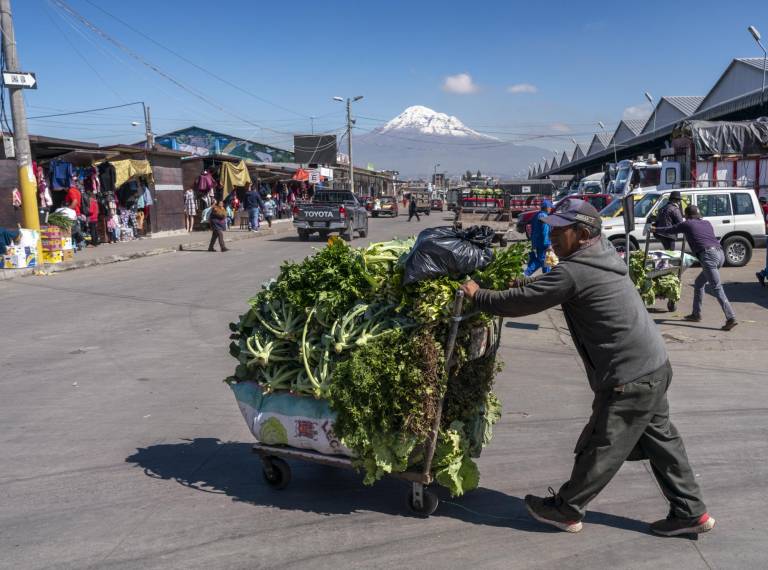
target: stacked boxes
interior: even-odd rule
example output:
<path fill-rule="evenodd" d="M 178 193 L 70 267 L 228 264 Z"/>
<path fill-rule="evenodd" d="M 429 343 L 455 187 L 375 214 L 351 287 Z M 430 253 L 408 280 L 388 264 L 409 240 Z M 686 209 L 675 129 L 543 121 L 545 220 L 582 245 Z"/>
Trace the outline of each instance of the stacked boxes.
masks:
<path fill-rule="evenodd" d="M 37 247 L 40 236 L 39 231 L 24 229 L 20 229 L 21 235 L 18 245 L 14 245 L 6 248 L 6 252 L 3 258 L 3 269 L 19 269 L 33 267 L 37 266 Z"/>
<path fill-rule="evenodd" d="M 68 238 L 70 246 L 71 244 L 71 238 L 62 237 L 61 230 L 58 226 L 48 226 L 42 230 L 42 237 L 43 263 L 53 264 L 60 263 L 64 260 L 64 244 Z"/>

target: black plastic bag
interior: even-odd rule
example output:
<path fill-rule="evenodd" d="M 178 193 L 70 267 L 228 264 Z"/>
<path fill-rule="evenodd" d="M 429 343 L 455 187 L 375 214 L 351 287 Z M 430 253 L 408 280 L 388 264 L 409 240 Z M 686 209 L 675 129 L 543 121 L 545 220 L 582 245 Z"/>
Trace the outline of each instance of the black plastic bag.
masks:
<path fill-rule="evenodd" d="M 450 226 L 442 226 L 424 230 L 419 235 L 414 247 L 405 259 L 404 285 L 427 279 L 448 276 L 457 279 L 487 266 L 493 260 L 493 252 L 491 245 L 494 235 L 494 230 L 486 226 L 473 226 L 465 230 L 457 230 Z"/>

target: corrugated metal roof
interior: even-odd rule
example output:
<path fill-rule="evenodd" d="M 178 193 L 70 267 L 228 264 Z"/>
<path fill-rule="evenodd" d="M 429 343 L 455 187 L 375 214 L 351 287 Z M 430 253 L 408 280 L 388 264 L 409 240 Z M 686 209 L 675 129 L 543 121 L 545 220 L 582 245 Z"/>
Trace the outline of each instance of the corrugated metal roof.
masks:
<path fill-rule="evenodd" d="M 623 123 L 636 135 L 640 134 L 648 119 L 644 119 L 642 120 L 622 120 L 621 122 Z"/>
<path fill-rule="evenodd" d="M 666 100 L 672 105 L 679 110 L 686 116 L 692 115 L 698 108 L 705 97 L 703 96 L 666 96 L 662 98 Z"/>
<path fill-rule="evenodd" d="M 563 153 L 561 156 L 560 160 L 559 165 L 562 166 L 570 162 L 571 158 L 568 156 L 567 151 L 563 151 Z"/>
<path fill-rule="evenodd" d="M 736 58 L 735 60 L 749 65 L 754 67 L 762 71 L 763 71 L 764 67 L 764 62 L 765 62 L 764 58 Z M 766 65 L 766 69 L 768 69 L 768 65 Z"/>

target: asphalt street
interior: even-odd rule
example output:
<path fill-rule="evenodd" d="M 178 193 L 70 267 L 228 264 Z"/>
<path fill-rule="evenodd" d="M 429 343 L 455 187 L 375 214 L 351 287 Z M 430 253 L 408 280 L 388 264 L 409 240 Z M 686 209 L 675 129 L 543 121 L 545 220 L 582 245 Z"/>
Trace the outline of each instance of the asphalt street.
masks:
<path fill-rule="evenodd" d="M 666 338 L 675 372 L 670 398 L 673 419 L 682 433 L 717 528 L 697 540 L 657 538 L 648 533 L 646 523 L 666 515 L 666 504 L 645 462 L 628 463 L 590 507 L 583 532 L 573 535 L 548 530 L 528 518 L 522 505 L 523 495 L 558 487 L 569 475 L 574 443 L 590 412 L 591 395 L 560 310 L 505 322 L 501 354 L 506 365 L 496 384 L 505 409 L 493 441 L 480 458 L 481 488 L 457 500 L 440 491 L 441 505 L 429 520 L 408 516 L 405 497 L 409 487 L 398 480 L 383 480 L 372 487 L 363 486 L 359 474 L 293 462 L 293 481 L 287 489 L 275 492 L 263 482 L 259 460 L 249 452 L 252 438 L 224 380 L 236 363 L 228 353 L 228 324 L 246 309 L 246 300 L 289 259 L 303 258 L 323 242 L 299 242 L 293 234 L 234 242 L 228 254 L 184 251 L 52 275 L 0 282 L 3 339 L 0 391 L 0 568 L 397 568 L 406 566 L 456 568 L 766 568 L 768 545 L 762 498 L 768 474 L 768 391 L 764 349 L 768 292 L 752 283 L 765 251 L 745 269 L 726 269 L 722 276 L 742 324 L 729 334 L 718 331 L 723 316 L 711 296 L 706 299 L 704 322 L 695 324 L 679 322 L 692 297 L 686 286 L 679 314 L 653 313 Z M 435 214 L 420 221 L 370 219 L 370 241 L 407 236 L 426 226 L 447 222 Z M 686 272 L 688 284 L 699 270 Z"/>

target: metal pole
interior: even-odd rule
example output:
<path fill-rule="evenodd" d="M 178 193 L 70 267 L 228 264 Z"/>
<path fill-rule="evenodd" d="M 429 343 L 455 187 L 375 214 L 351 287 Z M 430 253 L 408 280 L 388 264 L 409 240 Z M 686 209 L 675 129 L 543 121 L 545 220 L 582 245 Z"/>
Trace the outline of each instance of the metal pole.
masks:
<path fill-rule="evenodd" d="M 354 171 L 352 151 L 352 130 L 351 107 L 351 99 L 347 97 L 347 132 L 348 144 L 349 166 L 349 170 L 350 188 L 351 192 L 355 193 L 354 176 Z"/>
<path fill-rule="evenodd" d="M 37 187 L 31 164 L 31 151 L 27 127 L 27 122 L 22 89 L 18 87 L 8 86 L 13 125 L 15 150 L 18 170 L 19 184 L 22 196 L 22 204 L 23 222 L 26 229 L 40 230 L 37 194 Z M 10 0 L 0 0 L 0 23 L 2 27 L 2 48 L 5 59 L 6 71 L 13 72 L 20 72 L 10 4 Z"/>
<path fill-rule="evenodd" d="M 142 102 L 144 110 L 145 133 L 146 139 L 146 144 L 147 150 L 152 150 L 154 147 L 154 139 L 151 124 L 150 107 Z"/>

